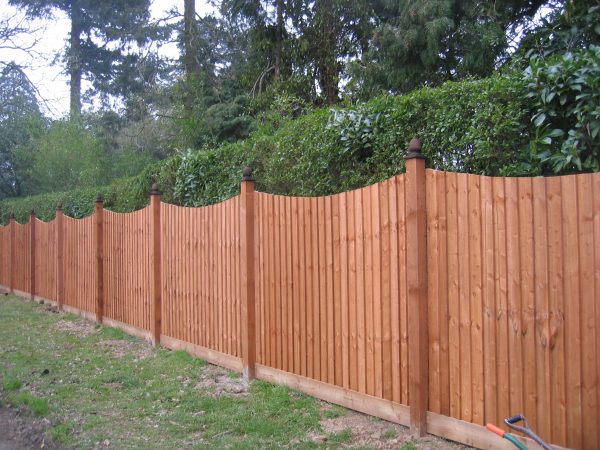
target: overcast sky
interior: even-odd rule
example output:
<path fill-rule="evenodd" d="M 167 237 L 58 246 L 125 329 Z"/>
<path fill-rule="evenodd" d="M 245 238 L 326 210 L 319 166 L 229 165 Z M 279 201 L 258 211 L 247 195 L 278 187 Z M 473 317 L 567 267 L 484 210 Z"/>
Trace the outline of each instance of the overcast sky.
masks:
<path fill-rule="evenodd" d="M 70 22 L 64 13 L 57 11 L 53 20 L 33 23 L 34 27 L 41 29 L 35 35 L 39 40 L 39 44 L 35 47 L 36 53 L 34 58 L 22 52 L 3 49 L 1 51 L 0 60 L 7 61 L 13 60 L 26 67 L 25 71 L 32 83 L 36 86 L 43 101 L 42 107 L 46 114 L 56 118 L 64 116 L 69 112 L 69 88 L 67 75 L 62 73 L 63 68 L 60 62 L 53 64 L 56 55 L 63 51 L 67 42 L 70 28 Z M 151 8 L 151 14 L 154 19 L 166 16 L 165 12 L 176 6 L 180 12 L 183 12 L 183 0 L 153 0 Z M 0 0 L 0 16 L 5 17 L 20 13 L 16 9 L 9 5 L 7 0 Z M 178 57 L 178 50 L 175 44 L 168 44 L 160 48 L 160 53 L 170 57 Z M 205 0 L 196 0 L 196 10 L 199 15 L 204 15 L 212 10 Z M 20 36 L 21 41 L 25 43 L 31 41 L 34 36 Z M 83 87 L 87 87 L 84 82 Z"/>

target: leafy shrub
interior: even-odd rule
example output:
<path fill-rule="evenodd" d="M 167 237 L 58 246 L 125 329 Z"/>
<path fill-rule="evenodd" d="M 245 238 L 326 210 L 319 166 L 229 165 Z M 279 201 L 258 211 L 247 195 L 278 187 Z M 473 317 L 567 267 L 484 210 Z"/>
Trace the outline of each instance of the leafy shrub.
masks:
<path fill-rule="evenodd" d="M 535 128 L 535 136 L 531 143 L 532 152 L 544 166 L 548 166 L 555 173 L 568 173 L 600 170 L 600 47 L 592 46 L 587 50 L 570 52 L 547 59 L 537 56 L 532 57 L 530 65 L 526 70 L 524 78 L 527 83 L 527 96 L 533 100 L 534 113 L 532 118 Z"/>
<path fill-rule="evenodd" d="M 0 202 L 0 219 L 5 224 L 11 211 L 15 211 L 19 221 L 26 221 L 32 207 L 44 221 L 51 219 L 57 202 L 62 200 L 66 214 L 77 218 L 92 213 L 96 192 L 103 191 L 106 208 L 121 212 L 136 210 L 148 204 L 148 193 L 153 182 L 157 182 L 163 194 L 163 201 L 190 206 L 200 206 L 224 200 L 238 193 L 243 166 L 249 165 L 253 168 L 258 190 L 289 195 L 324 195 L 353 189 L 386 179 L 404 170 L 404 157 L 408 143 L 415 136 L 422 138 L 429 166 L 440 169 L 494 175 L 527 171 L 521 165 L 530 140 L 530 100 L 524 94 L 524 83 L 520 75 L 447 83 L 437 88 L 424 88 L 402 96 L 382 96 L 360 106 L 337 110 L 319 109 L 295 117 L 293 113 L 280 115 L 276 125 L 262 124 L 248 139 L 211 148 L 189 150 L 149 166 L 137 176 L 118 180 L 107 186 L 10 200 Z M 280 106 L 286 111 L 296 103 L 282 97 Z"/>

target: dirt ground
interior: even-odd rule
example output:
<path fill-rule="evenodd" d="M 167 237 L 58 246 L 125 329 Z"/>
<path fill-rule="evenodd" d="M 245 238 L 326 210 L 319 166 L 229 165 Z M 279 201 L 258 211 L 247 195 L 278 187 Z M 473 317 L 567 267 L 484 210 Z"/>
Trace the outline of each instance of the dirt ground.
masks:
<path fill-rule="evenodd" d="M 48 421 L 44 419 L 37 419 L 28 413 L 22 413 L 19 411 L 0 406 L 0 450 L 19 450 L 42 449 L 54 450 L 63 448 L 52 441 L 50 437 L 46 435 L 46 431 L 49 425 Z"/>

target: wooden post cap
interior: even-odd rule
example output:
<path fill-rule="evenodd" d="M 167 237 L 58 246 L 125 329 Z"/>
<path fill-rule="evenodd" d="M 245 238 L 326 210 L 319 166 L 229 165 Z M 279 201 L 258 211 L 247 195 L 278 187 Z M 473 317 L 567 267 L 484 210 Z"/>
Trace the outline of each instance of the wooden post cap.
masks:
<path fill-rule="evenodd" d="M 243 174 L 242 181 L 254 181 L 252 175 L 252 169 L 248 166 L 246 166 L 243 170 Z"/>
<path fill-rule="evenodd" d="M 96 199 L 96 203 L 103 203 L 103 197 L 102 193 L 98 193 Z"/>
<path fill-rule="evenodd" d="M 15 216 L 14 212 L 11 212 L 9 216 L 10 221 L 11 220 L 15 220 Z"/>
<path fill-rule="evenodd" d="M 151 188 L 150 195 L 161 195 L 161 193 L 160 191 L 157 183 L 153 183 Z"/>
<path fill-rule="evenodd" d="M 414 159 L 425 159 L 421 152 L 422 148 L 422 144 L 421 140 L 417 138 L 414 138 L 410 141 L 407 155 L 405 156 L 405 160 Z"/>
<path fill-rule="evenodd" d="M 62 202 L 58 202 L 56 208 L 57 211 L 62 211 L 63 209 L 63 207 Z"/>
<path fill-rule="evenodd" d="M 30 211 L 30 216 L 35 216 L 35 211 L 36 210 L 32 209 Z"/>

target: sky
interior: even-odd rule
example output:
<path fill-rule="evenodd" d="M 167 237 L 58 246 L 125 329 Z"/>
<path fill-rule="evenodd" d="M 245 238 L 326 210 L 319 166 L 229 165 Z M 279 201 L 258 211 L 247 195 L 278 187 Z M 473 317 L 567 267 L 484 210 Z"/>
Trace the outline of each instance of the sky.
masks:
<path fill-rule="evenodd" d="M 18 41 L 26 44 L 36 37 L 40 40 L 36 46 L 33 56 L 15 50 L 0 49 L 0 61 L 14 61 L 23 66 L 26 73 L 30 80 L 38 90 L 43 112 L 53 118 L 59 118 L 68 114 L 69 108 L 69 92 L 68 79 L 57 57 L 64 49 L 68 40 L 70 22 L 67 15 L 57 10 L 52 21 L 36 21 L 31 25 L 38 30 L 35 34 L 20 36 Z M 166 16 L 165 12 L 175 7 L 183 14 L 183 0 L 152 0 L 151 14 L 154 19 Z M 8 4 L 8 0 L 0 0 L 0 17 L 11 16 L 15 14 L 18 19 L 21 12 Z M 176 58 L 180 55 L 175 43 L 168 43 L 159 49 L 160 54 L 168 57 Z M 203 16 L 210 12 L 212 8 L 206 0 L 196 0 L 196 13 Z M 81 84 L 84 89 L 88 86 L 85 81 Z"/>

